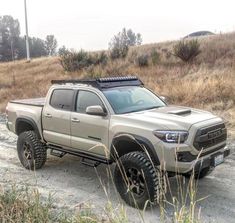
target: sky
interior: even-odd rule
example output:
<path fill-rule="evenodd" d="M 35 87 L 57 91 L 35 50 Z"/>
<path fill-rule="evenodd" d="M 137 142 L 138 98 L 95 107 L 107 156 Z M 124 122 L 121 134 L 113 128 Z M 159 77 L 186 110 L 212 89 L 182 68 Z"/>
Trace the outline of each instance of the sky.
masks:
<path fill-rule="evenodd" d="M 152 43 L 177 39 L 187 35 L 195 31 L 206 30 L 218 33 L 235 31 L 235 0 L 135 0 L 27 0 L 28 14 L 29 35 L 45 39 L 46 35 L 53 34 L 57 38 L 59 46 L 65 45 L 68 48 L 91 50 L 100 50 L 108 48 L 108 44 L 111 38 L 125 27 L 130 28 L 135 32 L 141 33 L 143 38 L 143 43 Z M 5 15 L 11 15 L 20 21 L 21 29 L 21 35 L 25 35 L 24 16 L 24 0 L 0 0 L 0 16 Z"/>

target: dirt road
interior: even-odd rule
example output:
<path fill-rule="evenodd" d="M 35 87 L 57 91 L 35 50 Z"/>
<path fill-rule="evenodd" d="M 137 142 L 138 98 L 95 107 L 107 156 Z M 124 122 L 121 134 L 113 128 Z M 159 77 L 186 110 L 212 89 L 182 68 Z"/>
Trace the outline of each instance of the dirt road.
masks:
<path fill-rule="evenodd" d="M 107 203 L 108 199 L 113 203 L 114 208 L 119 205 L 120 200 L 113 186 L 111 178 L 107 175 L 107 166 L 101 165 L 96 169 L 82 165 L 79 158 L 68 155 L 61 159 L 49 155 L 47 162 L 44 168 L 36 172 L 31 172 L 24 169 L 21 165 L 17 157 L 16 146 L 16 137 L 7 131 L 4 122 L 4 118 L 0 115 L 0 185 L 5 186 L 15 184 L 19 185 L 36 186 L 43 195 L 48 196 L 49 193 L 53 195 L 57 208 L 73 209 L 85 203 L 90 205 L 91 208 L 94 208 L 94 212 L 103 213 L 104 207 Z M 235 222 L 235 152 L 223 164 L 219 166 L 208 176 L 198 183 L 198 190 L 197 197 L 201 198 L 208 197 L 198 203 L 198 208 L 200 209 L 203 222 L 222 222 L 231 223 Z M 160 222 L 160 212 L 158 206 L 153 209 L 148 210 L 144 213 L 145 223 Z M 130 222 L 142 222 L 139 211 L 126 206 Z M 177 196 L 177 183 L 176 178 L 171 178 L 170 183 L 173 194 Z M 169 204 L 166 209 L 169 222 L 173 212 L 172 207 Z M 228 143 L 233 151 L 235 150 L 235 141 Z M 107 192 L 103 191 L 105 187 Z"/>

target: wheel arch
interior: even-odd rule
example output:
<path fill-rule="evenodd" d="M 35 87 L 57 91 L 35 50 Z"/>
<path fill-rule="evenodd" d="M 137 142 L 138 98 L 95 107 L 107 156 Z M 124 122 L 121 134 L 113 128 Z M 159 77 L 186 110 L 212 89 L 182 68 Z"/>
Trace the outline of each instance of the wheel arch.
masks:
<path fill-rule="evenodd" d="M 110 155 L 112 161 L 115 162 L 117 158 L 118 158 L 130 152 L 138 151 L 145 152 L 147 151 L 148 154 L 155 165 L 159 165 L 160 163 L 158 156 L 155 150 L 153 145 L 147 138 L 140 136 L 132 134 L 122 133 L 120 133 L 115 135 L 112 141 Z"/>
<path fill-rule="evenodd" d="M 19 135 L 23 132 L 28 131 L 34 131 L 39 138 L 40 140 L 41 138 L 41 137 L 38 127 L 36 123 L 32 118 L 26 117 L 20 117 L 18 118 L 17 119 L 15 125 L 15 131 L 17 135 Z"/>

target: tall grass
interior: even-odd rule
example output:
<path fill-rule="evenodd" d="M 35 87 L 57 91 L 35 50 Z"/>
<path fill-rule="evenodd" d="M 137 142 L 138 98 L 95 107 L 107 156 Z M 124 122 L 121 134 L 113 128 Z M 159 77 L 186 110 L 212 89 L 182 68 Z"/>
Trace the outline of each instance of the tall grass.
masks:
<path fill-rule="evenodd" d="M 156 206 L 159 208 L 160 216 L 156 215 L 156 219 L 160 218 L 160 222 L 185 223 L 201 223 L 201 215 L 200 210 L 198 207 L 199 202 L 206 198 L 197 199 L 197 190 L 198 186 L 197 182 L 194 177 L 194 171 L 188 181 L 179 173 L 177 165 L 176 164 L 175 171 L 176 175 L 175 177 L 177 184 L 177 192 L 176 194 L 173 192 L 176 188 L 172 188 L 170 177 L 169 178 L 165 169 L 164 159 L 159 166 L 155 166 L 155 171 L 158 177 L 159 184 L 160 190 L 159 196 L 156 202 L 152 203 L 150 200 L 146 201 L 144 208 L 140 209 L 137 205 L 135 205 L 136 211 L 139 217 L 139 221 L 144 223 L 149 221 L 145 217 L 145 213 L 151 210 L 154 214 L 154 210 Z M 128 223 L 128 216 L 126 208 L 118 194 L 116 187 L 115 192 L 117 196 L 119 205 L 114 208 L 115 206 L 111 201 L 110 194 L 108 193 L 110 185 L 115 185 L 114 180 L 113 170 L 111 166 L 108 166 L 106 173 L 110 183 L 108 186 L 105 186 L 96 168 L 95 169 L 101 185 L 104 191 L 106 198 L 108 202 L 108 207 L 109 212 L 108 217 L 111 213 L 112 218 L 117 219 L 119 222 Z M 116 164 L 122 173 L 122 177 L 127 187 L 127 191 L 131 191 L 127 176 L 123 169 L 122 163 L 118 161 L 118 159 L 116 156 Z M 143 153 L 145 153 L 153 166 L 155 165 L 150 155 L 144 146 L 141 146 L 143 150 Z M 134 193 L 131 193 L 131 197 L 135 199 Z M 173 214 L 172 216 L 171 211 Z"/>
<path fill-rule="evenodd" d="M 7 189 L 0 189 L 0 222 L 3 223 L 33 223 L 31 222 L 40 223 L 56 222 L 61 223 L 97 223 L 101 222 L 108 223 L 128 223 L 125 210 L 123 206 L 117 214 L 112 205 L 109 201 L 106 206 L 103 210 L 105 216 L 98 216 L 93 213 L 92 209 L 88 206 L 87 208 L 83 208 L 77 212 L 69 212 L 65 210 L 62 211 L 56 208 L 52 195 L 46 198 L 41 195 L 37 189 L 32 190 L 26 187 L 19 187 L 15 186 L 10 187 Z"/>
<path fill-rule="evenodd" d="M 26 188 L 18 188 L 14 186 L 8 189 L 1 189 L 0 194 L 0 222 L 12 222 L 19 223 L 26 222 L 24 223 L 39 222 L 47 222 L 54 219 L 50 211 L 52 208 L 51 196 L 42 204 L 39 192 L 36 190 L 30 191 Z"/>
<path fill-rule="evenodd" d="M 88 206 L 82 207 L 77 211 L 70 211 L 57 209 L 53 196 L 49 196 L 46 198 L 40 194 L 38 190 L 25 187 L 14 186 L 0 189 L 0 222 L 28 223 L 35 222 L 42 223 L 47 222 L 70 223 L 97 223 L 101 222 L 106 223 L 130 223 L 129 218 L 128 209 L 123 202 L 118 196 L 117 190 L 116 193 L 118 200 L 113 203 L 109 193 L 109 189 L 110 185 L 106 186 L 103 181 L 99 176 L 98 171 L 95 169 L 101 185 L 105 193 L 107 204 L 101 208 L 100 214 L 94 214 L 93 209 L 98 207 L 92 207 Z M 163 194 L 158 201 L 157 207 L 160 209 L 160 216 L 156 215 L 156 219 L 160 218 L 160 222 L 185 223 L 200 223 L 200 211 L 198 212 L 197 203 L 201 200 L 197 200 L 197 184 L 192 176 L 189 182 L 180 176 L 176 176 L 177 186 L 177 194 L 173 193 L 169 177 L 163 177 L 167 184 L 168 195 Z M 154 208 L 157 204 L 152 204 L 151 202 L 147 202 L 143 210 L 137 208 L 136 212 L 139 217 L 139 222 L 148 222 L 144 214 L 150 210 L 154 213 Z M 114 184 L 112 166 L 107 166 L 107 176 L 111 184 Z M 162 181 L 162 175 L 159 175 L 159 180 Z M 122 177 L 126 178 L 125 173 Z M 155 170 L 159 173 L 159 169 Z"/>

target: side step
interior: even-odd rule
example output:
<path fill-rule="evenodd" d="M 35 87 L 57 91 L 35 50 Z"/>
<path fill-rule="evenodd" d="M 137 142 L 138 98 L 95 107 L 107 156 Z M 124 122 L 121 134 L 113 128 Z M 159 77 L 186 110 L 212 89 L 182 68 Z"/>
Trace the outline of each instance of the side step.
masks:
<path fill-rule="evenodd" d="M 84 165 L 91 167 L 96 167 L 100 165 L 102 163 L 98 161 L 93 161 L 89 159 L 83 158 L 82 157 L 81 163 Z"/>
<path fill-rule="evenodd" d="M 50 154 L 57 157 L 61 158 L 67 154 L 66 152 L 62 152 L 60 151 L 51 149 Z"/>

